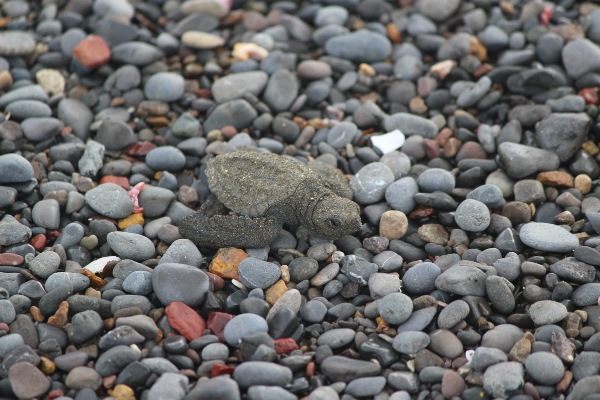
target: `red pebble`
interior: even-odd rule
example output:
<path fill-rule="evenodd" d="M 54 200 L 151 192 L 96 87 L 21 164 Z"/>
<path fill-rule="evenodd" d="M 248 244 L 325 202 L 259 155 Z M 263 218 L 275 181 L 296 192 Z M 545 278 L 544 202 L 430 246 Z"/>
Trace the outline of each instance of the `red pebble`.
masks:
<path fill-rule="evenodd" d="M 46 398 L 46 400 L 53 400 L 60 397 L 64 396 L 64 394 L 63 390 L 57 389 L 53 390 L 51 390 L 48 394 Z"/>
<path fill-rule="evenodd" d="M 208 317 L 207 324 L 208 327 L 214 335 L 215 335 L 221 340 L 219 341 L 224 341 L 223 331 L 225 326 L 234 316 L 230 314 L 226 313 L 218 312 L 211 312 Z"/>
<path fill-rule="evenodd" d="M 539 19 L 540 23 L 544 26 L 547 26 L 550 22 L 552 18 L 553 14 L 553 8 L 549 6 L 545 6 L 542 10 L 540 14 Z"/>
<path fill-rule="evenodd" d="M 165 311 L 170 326 L 176 330 L 189 341 L 195 340 L 203 335 L 206 328 L 206 323 L 202 317 L 193 309 L 182 302 L 174 302 L 167 306 Z"/>
<path fill-rule="evenodd" d="M 110 60 L 111 54 L 109 47 L 102 37 L 96 35 L 92 35 L 80 42 L 73 50 L 73 57 L 86 68 L 93 69 L 105 64 Z"/>
<path fill-rule="evenodd" d="M 130 186 L 128 178 L 120 176 L 119 176 L 108 175 L 104 176 L 100 179 L 99 184 L 109 183 L 113 183 L 118 185 L 127 190 L 131 187 Z"/>
<path fill-rule="evenodd" d="M 226 365 L 224 364 L 215 364 L 211 369 L 211 377 L 214 377 L 222 375 L 231 374 L 235 371 L 235 367 Z"/>
<path fill-rule="evenodd" d="M 23 256 L 17 254 L 11 253 L 4 253 L 0 254 L 0 265 L 15 266 L 17 266 L 23 264 L 24 260 Z"/>
<path fill-rule="evenodd" d="M 140 182 L 134 186 L 128 193 L 128 194 L 134 205 L 134 208 L 133 213 L 139 213 L 143 212 L 143 208 L 139 206 L 139 195 L 145 184 L 144 182 Z"/>
<path fill-rule="evenodd" d="M 41 252 L 45 247 L 47 242 L 47 237 L 43 234 L 38 234 L 31 238 L 30 243 L 37 251 Z"/>
<path fill-rule="evenodd" d="M 295 340 L 291 338 L 281 338 L 275 340 L 275 350 L 277 354 L 288 354 L 295 350 L 299 350 L 299 347 Z"/>
<path fill-rule="evenodd" d="M 126 154 L 130 156 L 144 156 L 153 149 L 157 147 L 154 143 L 147 141 L 137 142 L 129 145 L 125 151 Z"/>
<path fill-rule="evenodd" d="M 577 94 L 583 98 L 586 104 L 596 105 L 600 105 L 600 100 L 598 94 L 598 88 L 594 87 L 588 87 L 590 88 L 585 88 L 580 90 Z"/>
<path fill-rule="evenodd" d="M 0 322 L 0 331 L 8 332 L 10 329 L 8 325 L 9 324 L 3 323 L 5 322 Z"/>
<path fill-rule="evenodd" d="M 435 209 L 431 207 L 421 206 L 419 206 L 419 207 L 410 213 L 409 216 L 410 219 L 416 219 L 425 218 L 430 216 L 435 213 Z"/>

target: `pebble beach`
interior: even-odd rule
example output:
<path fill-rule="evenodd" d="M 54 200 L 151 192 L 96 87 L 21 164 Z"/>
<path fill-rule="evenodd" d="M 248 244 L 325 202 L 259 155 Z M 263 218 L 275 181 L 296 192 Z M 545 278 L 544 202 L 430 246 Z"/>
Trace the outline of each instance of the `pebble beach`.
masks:
<path fill-rule="evenodd" d="M 444 399 L 597 400 L 600 383 L 600 2 L 493 0 L 312 0 L 308 1 L 212 0 L 7 0 L 0 3 L 0 399 L 237 400 L 440 400 Z M 316 160 L 341 170 L 360 209 L 361 230 L 330 241 L 314 236 L 303 226 L 286 226 L 268 247 L 199 248 L 177 228 L 212 195 L 205 171 L 210 158 L 240 150 L 272 153 L 309 165 Z"/>

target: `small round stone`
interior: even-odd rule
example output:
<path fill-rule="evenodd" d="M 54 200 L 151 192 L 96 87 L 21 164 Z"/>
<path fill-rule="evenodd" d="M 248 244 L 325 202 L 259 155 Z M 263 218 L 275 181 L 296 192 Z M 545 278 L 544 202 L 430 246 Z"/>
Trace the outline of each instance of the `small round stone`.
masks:
<path fill-rule="evenodd" d="M 490 225 L 491 219 L 489 210 L 485 204 L 477 200 L 467 199 L 461 202 L 456 210 L 455 219 L 457 225 L 462 229 L 469 232 L 480 232 L 485 230 Z"/>
<path fill-rule="evenodd" d="M 530 354 L 525 361 L 525 368 L 527 373 L 538 383 L 544 385 L 556 385 L 563 377 L 565 368 L 560 358 L 556 355 L 550 352 L 545 351 L 541 351 Z"/>
<path fill-rule="evenodd" d="M 400 239 L 405 235 L 408 229 L 408 220 L 405 214 L 402 211 L 390 210 L 383 213 L 380 219 L 379 226 L 379 231 L 380 235 L 390 240 Z"/>
<path fill-rule="evenodd" d="M 356 333 L 353 329 L 345 328 L 340 328 L 336 329 L 333 329 L 326 332 L 319 336 L 317 344 L 324 345 L 328 346 L 333 349 L 336 349 L 344 347 L 353 342 L 355 337 Z"/>
<path fill-rule="evenodd" d="M 107 236 L 107 242 L 111 249 L 121 257 L 137 261 L 144 261 L 154 256 L 156 251 L 154 245 L 151 240 L 144 236 L 133 233 L 123 232 L 110 232 Z"/>
<path fill-rule="evenodd" d="M 168 171 L 177 171 L 182 169 L 185 165 L 186 160 L 184 154 L 178 148 L 171 146 L 161 146 L 150 151 L 146 156 L 146 162 L 149 167 L 157 171 L 167 170 Z"/>
<path fill-rule="evenodd" d="M 380 316 L 387 322 L 391 324 L 400 324 L 408 319 L 412 313 L 413 307 L 412 300 L 404 294 L 400 293 L 391 293 L 377 301 L 377 306 Z"/>
<path fill-rule="evenodd" d="M 394 175 L 391 169 L 385 164 L 379 162 L 375 162 L 367 165 L 362 168 L 354 176 L 350 182 L 350 185 L 354 193 L 354 200 L 360 204 L 373 204 L 383 199 L 387 188 L 394 180 Z"/>
<path fill-rule="evenodd" d="M 454 175 L 450 172 L 439 168 L 430 168 L 421 173 L 417 179 L 417 184 L 422 191 L 427 192 L 441 191 L 449 194 L 454 188 L 456 183 Z"/>
<path fill-rule="evenodd" d="M 152 272 L 152 283 L 154 292 L 158 298 L 163 304 L 167 305 L 173 302 L 181 302 L 191 307 L 195 307 L 202 304 L 209 290 L 209 278 L 204 272 L 195 267 L 183 264 L 173 263 L 163 263 L 154 268 Z"/>
<path fill-rule="evenodd" d="M 127 192 L 121 187 L 113 183 L 106 183 L 100 185 L 95 188 L 88 191 L 85 195 L 85 201 L 90 207 L 100 214 L 109 217 L 119 219 L 127 217 L 133 212 L 134 206 Z"/>
<path fill-rule="evenodd" d="M 253 289 L 257 288 L 262 289 L 266 289 L 270 287 L 280 278 L 281 274 L 280 268 L 276 264 L 260 260 L 253 257 L 248 257 L 241 261 L 238 266 L 238 272 L 241 282 L 249 289 Z"/>
<path fill-rule="evenodd" d="M 528 314 L 536 325 L 544 325 L 557 323 L 563 320 L 567 315 L 567 308 L 561 303 L 550 300 L 542 300 L 536 302 L 529 307 Z"/>
<path fill-rule="evenodd" d="M 151 76 L 146 83 L 144 87 L 144 93 L 147 99 L 152 100 L 157 100 L 167 102 L 177 101 L 183 96 L 184 90 L 184 80 L 182 76 L 178 74 L 167 72 L 160 72 Z"/>
<path fill-rule="evenodd" d="M 426 333 L 417 331 L 407 331 L 397 334 L 392 343 L 394 349 L 402 354 L 411 355 L 417 354 L 420 350 L 424 349 L 429 345 L 430 341 L 430 337 Z"/>
<path fill-rule="evenodd" d="M 469 305 L 464 301 L 459 299 L 452 302 L 441 311 L 438 317 L 438 326 L 443 329 L 450 329 L 468 316 L 470 309 Z"/>
<path fill-rule="evenodd" d="M 242 338 L 249 335 L 260 332 L 268 332 L 268 325 L 264 318 L 255 314 L 245 313 L 247 314 L 241 314 L 236 316 L 228 322 L 224 329 L 223 334 L 225 341 L 231 346 L 238 347 Z"/>
<path fill-rule="evenodd" d="M 407 270 L 402 279 L 402 286 L 405 291 L 412 294 L 427 294 L 435 290 L 435 282 L 437 278 L 441 273 L 441 270 L 438 265 L 429 262 L 415 264 Z"/>
<path fill-rule="evenodd" d="M 30 399 L 42 396 L 50 387 L 50 382 L 46 377 L 36 366 L 29 362 L 24 361 L 13 364 L 8 371 L 8 377 L 12 391 L 19 399 Z"/>

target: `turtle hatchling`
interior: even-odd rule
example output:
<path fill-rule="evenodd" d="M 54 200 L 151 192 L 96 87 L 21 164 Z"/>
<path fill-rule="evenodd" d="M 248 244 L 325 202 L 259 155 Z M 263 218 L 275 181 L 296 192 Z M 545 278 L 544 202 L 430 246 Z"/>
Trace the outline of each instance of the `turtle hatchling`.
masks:
<path fill-rule="evenodd" d="M 334 239 L 356 231 L 361 227 L 359 206 L 351 200 L 352 191 L 340 170 L 319 161 L 311 161 L 307 166 L 298 161 L 271 153 L 248 151 L 238 151 L 214 157 L 210 160 L 205 171 L 212 194 L 196 214 L 186 217 L 179 226 L 180 233 L 198 246 L 215 248 L 228 246 L 256 248 L 268 246 L 278 235 L 283 224 L 304 226 L 311 234 L 324 239 Z"/>

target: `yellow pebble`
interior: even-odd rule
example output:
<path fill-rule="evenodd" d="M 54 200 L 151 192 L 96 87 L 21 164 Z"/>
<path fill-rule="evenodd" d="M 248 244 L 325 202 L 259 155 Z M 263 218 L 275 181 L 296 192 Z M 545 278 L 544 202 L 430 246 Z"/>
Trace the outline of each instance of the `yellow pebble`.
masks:
<path fill-rule="evenodd" d="M 116 400 L 135 400 L 135 394 L 133 390 L 133 389 L 128 386 L 123 384 L 120 384 L 115 386 L 113 390 L 109 390 L 108 393 L 111 396 Z"/>
<path fill-rule="evenodd" d="M 130 226 L 138 224 L 143 226 L 144 224 L 144 218 L 142 213 L 133 213 L 127 217 L 119 220 L 118 223 L 118 229 L 123 230 Z"/>
<path fill-rule="evenodd" d="M 592 180 L 588 175 L 584 174 L 580 174 L 575 177 L 574 186 L 581 194 L 586 194 L 590 192 L 592 185 Z"/>
<path fill-rule="evenodd" d="M 51 360 L 47 358 L 42 356 L 41 358 L 40 356 L 40 368 L 42 372 L 46 375 L 50 375 L 54 373 L 56 371 L 56 367 L 55 363 Z"/>

